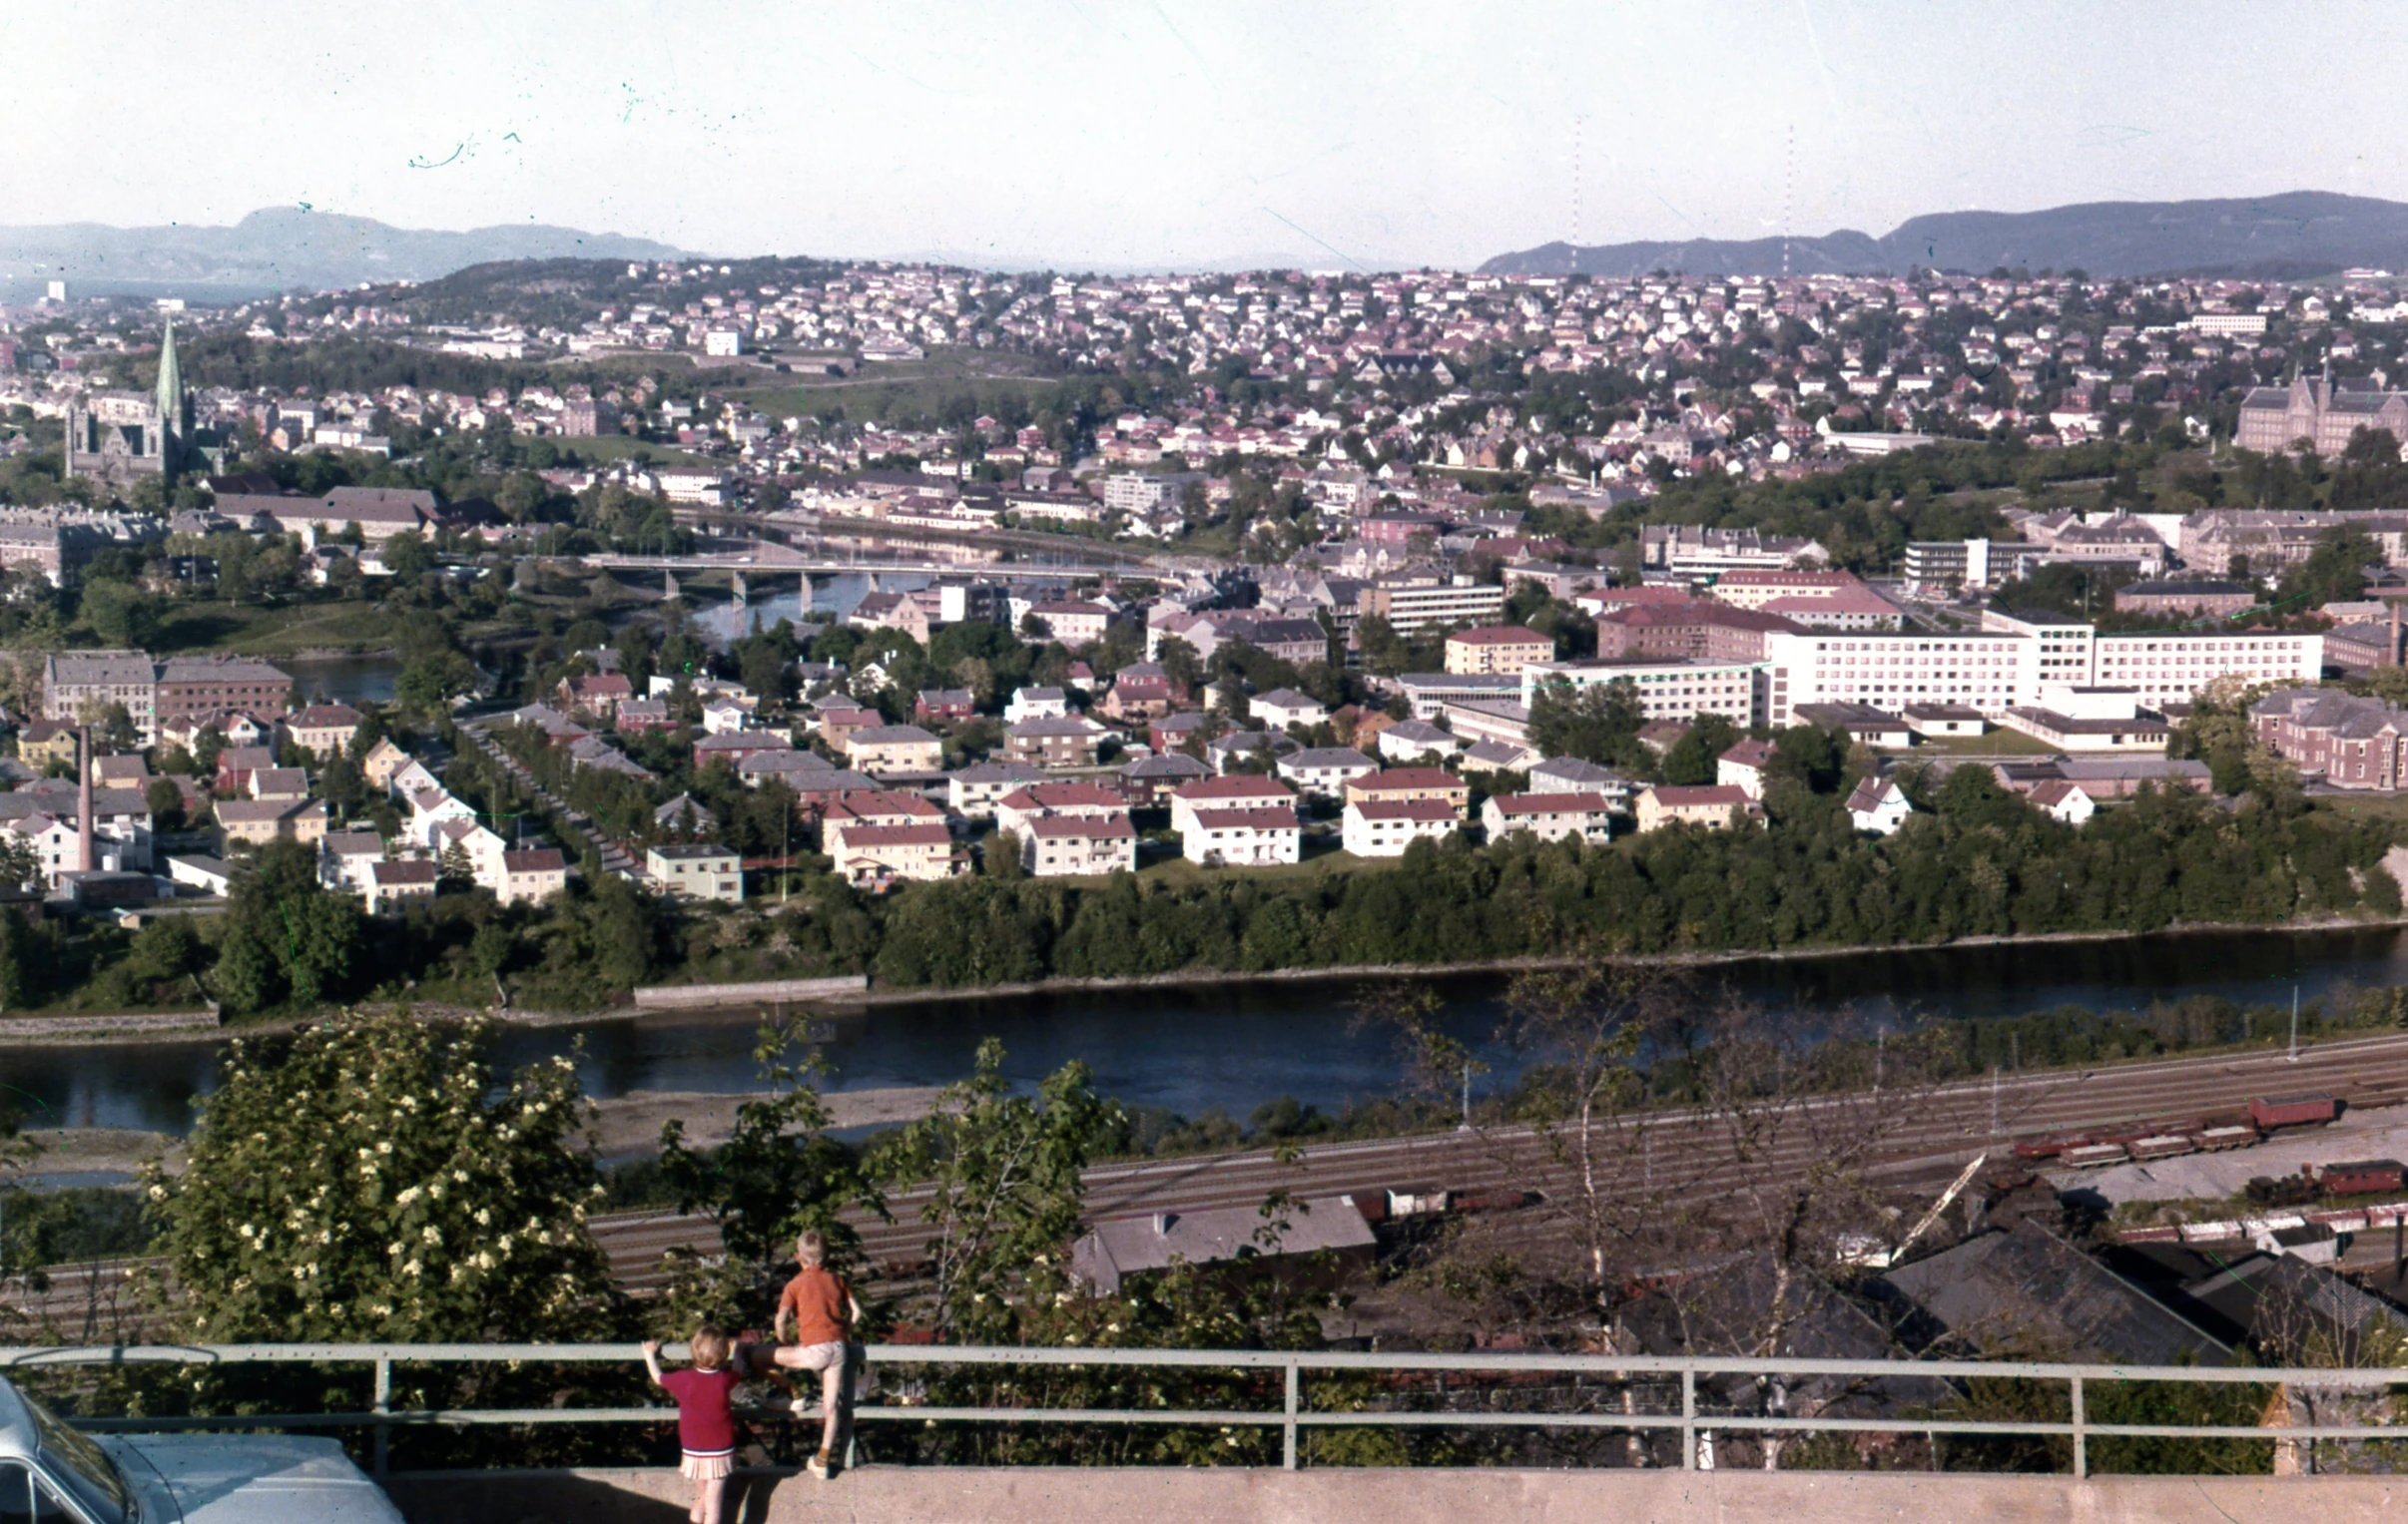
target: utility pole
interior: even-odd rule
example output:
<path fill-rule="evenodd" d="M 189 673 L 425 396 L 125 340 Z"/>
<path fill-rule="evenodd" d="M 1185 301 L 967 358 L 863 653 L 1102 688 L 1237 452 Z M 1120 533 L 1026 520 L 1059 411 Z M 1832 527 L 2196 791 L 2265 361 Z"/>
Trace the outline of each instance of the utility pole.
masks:
<path fill-rule="evenodd" d="M 2289 1046 L 2287 1062 L 2294 1063 L 2298 1062 L 2298 1030 L 2299 988 L 2295 983 L 2291 1007 Z"/>
<path fill-rule="evenodd" d="M 1471 1131 L 1470 1108 L 1470 1098 L 1472 1075 L 1472 1064 L 1468 1059 L 1462 1069 L 1462 1120 L 1459 1131 Z"/>

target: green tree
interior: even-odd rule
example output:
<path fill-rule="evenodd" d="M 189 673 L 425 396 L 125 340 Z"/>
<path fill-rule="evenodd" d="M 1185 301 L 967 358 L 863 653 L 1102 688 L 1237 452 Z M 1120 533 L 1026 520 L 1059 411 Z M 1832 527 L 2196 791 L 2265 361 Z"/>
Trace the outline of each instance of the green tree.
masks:
<path fill-rule="evenodd" d="M 896 1189 L 926 1189 L 921 1218 L 932 1232 L 935 1324 L 964 1343 L 1007 1339 L 1014 1324 L 1009 1301 L 1019 1288 L 1064 1255 L 1080 1226 L 1080 1175 L 1122 1117 L 1116 1108 L 1095 1093 L 1087 1066 L 1073 1061 L 1043 1080 L 1035 1096 L 1016 1094 L 1002 1071 L 1004 1052 L 992 1037 L 979 1044 L 972 1076 L 942 1091 L 931 1115 L 908 1126 L 878 1154 L 876 1172 Z"/>
<path fill-rule="evenodd" d="M 415 714 L 430 716 L 446 711 L 454 700 L 474 693 L 477 685 L 477 672 L 467 657 L 456 651 L 445 650 L 425 656 L 410 664 L 396 681 L 396 698 L 403 708 Z"/>
<path fill-rule="evenodd" d="M 402 531 L 387 538 L 382 547 L 381 559 L 388 570 L 405 586 L 416 583 L 433 565 L 432 555 L 423 537 L 414 531 Z"/>
<path fill-rule="evenodd" d="M 182 1174 L 151 1168 L 146 1183 L 164 1280 L 159 1315 L 189 1338 L 214 1341 L 340 1339 L 452 1341 L 591 1338 L 608 1298 L 609 1270 L 584 1222 L 602 1190 L 583 1131 L 590 1111 L 566 1057 L 526 1068 L 494 1094 L 488 1027 L 395 1014 L 345 1016 L 288 1038 L 230 1044 L 217 1090 L 204 1102 Z"/>
<path fill-rule="evenodd" d="M 331 892 L 318 881 L 315 851 L 298 840 L 282 839 L 264 844 L 230 895 L 215 982 L 218 999 L 237 1012 L 259 1011 L 286 1001 L 306 1010 L 348 992 L 358 969 L 363 936 L 359 907 L 347 896 Z"/>
<path fill-rule="evenodd" d="M 437 892 L 454 893 L 466 892 L 475 886 L 473 864 L 463 844 L 455 840 L 447 845 L 438 856 Z"/>
<path fill-rule="evenodd" d="M 1637 738 L 1645 721 L 1634 687 L 1625 682 L 1577 687 L 1555 684 L 1539 688 L 1532 697 L 1530 743 L 1550 758 L 1570 758 L 1606 765 L 1634 768 L 1642 753 Z"/>
<path fill-rule="evenodd" d="M 1664 756 L 1663 776 L 1668 783 L 1679 785 L 1713 784 L 1718 776 L 1718 758 L 1741 738 L 1739 728 L 1725 716 L 1701 713 L 1693 721 L 1684 735 Z"/>
<path fill-rule="evenodd" d="M 795 1238 L 807 1228 L 823 1232 L 840 1266 L 858 1253 L 859 1235 L 840 1214 L 851 1206 L 885 1214 L 883 1199 L 855 1153 L 828 1136 L 830 1117 L 816 1084 L 816 1062 L 792 1057 L 805 1049 L 804 1035 L 793 1022 L 783 1021 L 763 1026 L 755 1055 L 764 1082 L 761 1090 L 739 1105 L 729 1142 L 715 1149 L 699 1149 L 686 1142 L 683 1121 L 674 1118 L 662 1128 L 660 1164 L 664 1183 L 678 1195 L 680 1214 L 700 1213 L 715 1222 L 727 1257 L 717 1276 L 709 1266 L 683 1266 L 686 1292 L 671 1299 L 692 1302 L 696 1294 L 740 1304 L 748 1319 L 769 1320 L 774 1292 Z"/>

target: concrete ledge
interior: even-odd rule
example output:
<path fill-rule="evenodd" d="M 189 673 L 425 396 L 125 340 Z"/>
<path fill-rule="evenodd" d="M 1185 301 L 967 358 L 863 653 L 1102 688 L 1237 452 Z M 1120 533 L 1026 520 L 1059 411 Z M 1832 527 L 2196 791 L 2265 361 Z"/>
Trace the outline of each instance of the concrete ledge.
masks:
<path fill-rule="evenodd" d="M 1615 1471 L 1419 1470 L 925 1469 L 873 1466 L 824 1483 L 792 1471 L 745 1471 L 736 1482 L 727 1524 L 845 1521 L 849 1524 L 1067 1524 L 1088 1520 L 1143 1520 L 1150 1524 L 1328 1524 L 1356 1519 L 1384 1524 L 1464 1524 L 1468 1520 L 1538 1524 L 1856 1524 L 1876 1520 L 1978 1524 L 2377 1524 L 2408 1504 L 2408 1478 L 2341 1476 L 2298 1478 L 2104 1478 L 1907 1474 Z M 673 1468 L 434 1473 L 394 1477 L 387 1490 L 413 1524 L 679 1524 L 691 1493 Z"/>
<path fill-rule="evenodd" d="M 869 980 L 865 975 L 729 983 L 638 987 L 631 994 L 637 1007 L 649 1010 L 703 1008 L 771 1002 L 838 999 L 867 991 Z"/>

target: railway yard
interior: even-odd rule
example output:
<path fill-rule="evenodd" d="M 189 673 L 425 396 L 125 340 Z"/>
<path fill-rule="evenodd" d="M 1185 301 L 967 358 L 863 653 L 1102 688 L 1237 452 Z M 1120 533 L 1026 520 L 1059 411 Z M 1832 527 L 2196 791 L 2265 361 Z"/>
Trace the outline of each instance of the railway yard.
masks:
<path fill-rule="evenodd" d="M 2110 1203 L 2229 1196 L 2252 1179 L 2408 1150 L 2408 1113 L 2386 1112 L 2408 1098 L 2408 1032 L 2331 1040 L 2298 1050 L 2244 1050 L 2076 1070 L 2026 1071 L 1898 1093 L 1802 1099 L 1744 1119 L 1711 1111 L 1656 1110 L 1601 1125 L 1598 1153 L 1615 1161 L 1606 1190 L 1684 1201 L 1729 1190 L 1735 1178 L 1783 1179 L 1832 1156 L 1836 1134 L 1854 1134 L 1857 1161 L 1867 1178 L 1905 1198 L 1938 1187 L 1979 1153 L 2006 1161 L 2018 1148 L 2059 1187 L 2094 1190 Z M 1306 1201 L 1344 1196 L 1384 1204 L 1393 1189 L 1487 1217 L 1504 1242 L 1561 1236 L 1563 1216 L 1547 1209 L 1579 1191 L 1573 1164 L 1528 1130 L 1485 1129 L 1305 1148 L 1287 1160 L 1264 1150 L 1102 1164 L 1085 1174 L 1086 1206 L 1090 1219 L 1259 1205 L 1275 1190 Z M 638 1296 L 661 1287 L 667 1250 L 717 1246 L 710 1222 L 663 1211 L 597 1217 L 592 1228 L 622 1285 Z M 125 1264 L 55 1268 L 48 1291 L 25 1298 L 24 1310 L 99 1334 L 114 1325 L 125 1296 Z M 917 1197 L 906 1192 L 890 1199 L 892 1222 L 859 1221 L 872 1274 L 907 1283 L 926 1257 Z M 2252 1104 L 2301 1096 L 2331 1097 L 2343 1119 L 2330 1130 L 2280 1128 L 2271 1136 L 2198 1140 L 2248 1118 Z M 2058 1156 L 2101 1139 L 2119 1140 L 2117 1161 L 2080 1170 Z M 2131 1159 L 2135 1144 L 2191 1139 L 2171 1157 Z M 1880 1129 L 1867 1143 L 1860 1131 L 1878 1116 Z"/>

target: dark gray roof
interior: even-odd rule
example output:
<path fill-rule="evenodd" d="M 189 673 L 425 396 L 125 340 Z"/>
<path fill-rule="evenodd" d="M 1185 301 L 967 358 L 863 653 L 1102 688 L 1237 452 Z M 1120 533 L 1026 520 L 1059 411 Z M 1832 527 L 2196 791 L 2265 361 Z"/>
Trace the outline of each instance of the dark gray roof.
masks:
<path fill-rule="evenodd" d="M 1924 1316 L 1910 1323 L 1918 1343 L 1942 1336 L 1986 1352 L 2041 1359 L 2096 1360 L 2166 1366 L 2216 1359 L 2227 1351 L 2217 1340 L 2063 1240 L 2026 1221 L 2003 1233 L 1987 1234 L 1884 1273 L 1881 1281 Z"/>

